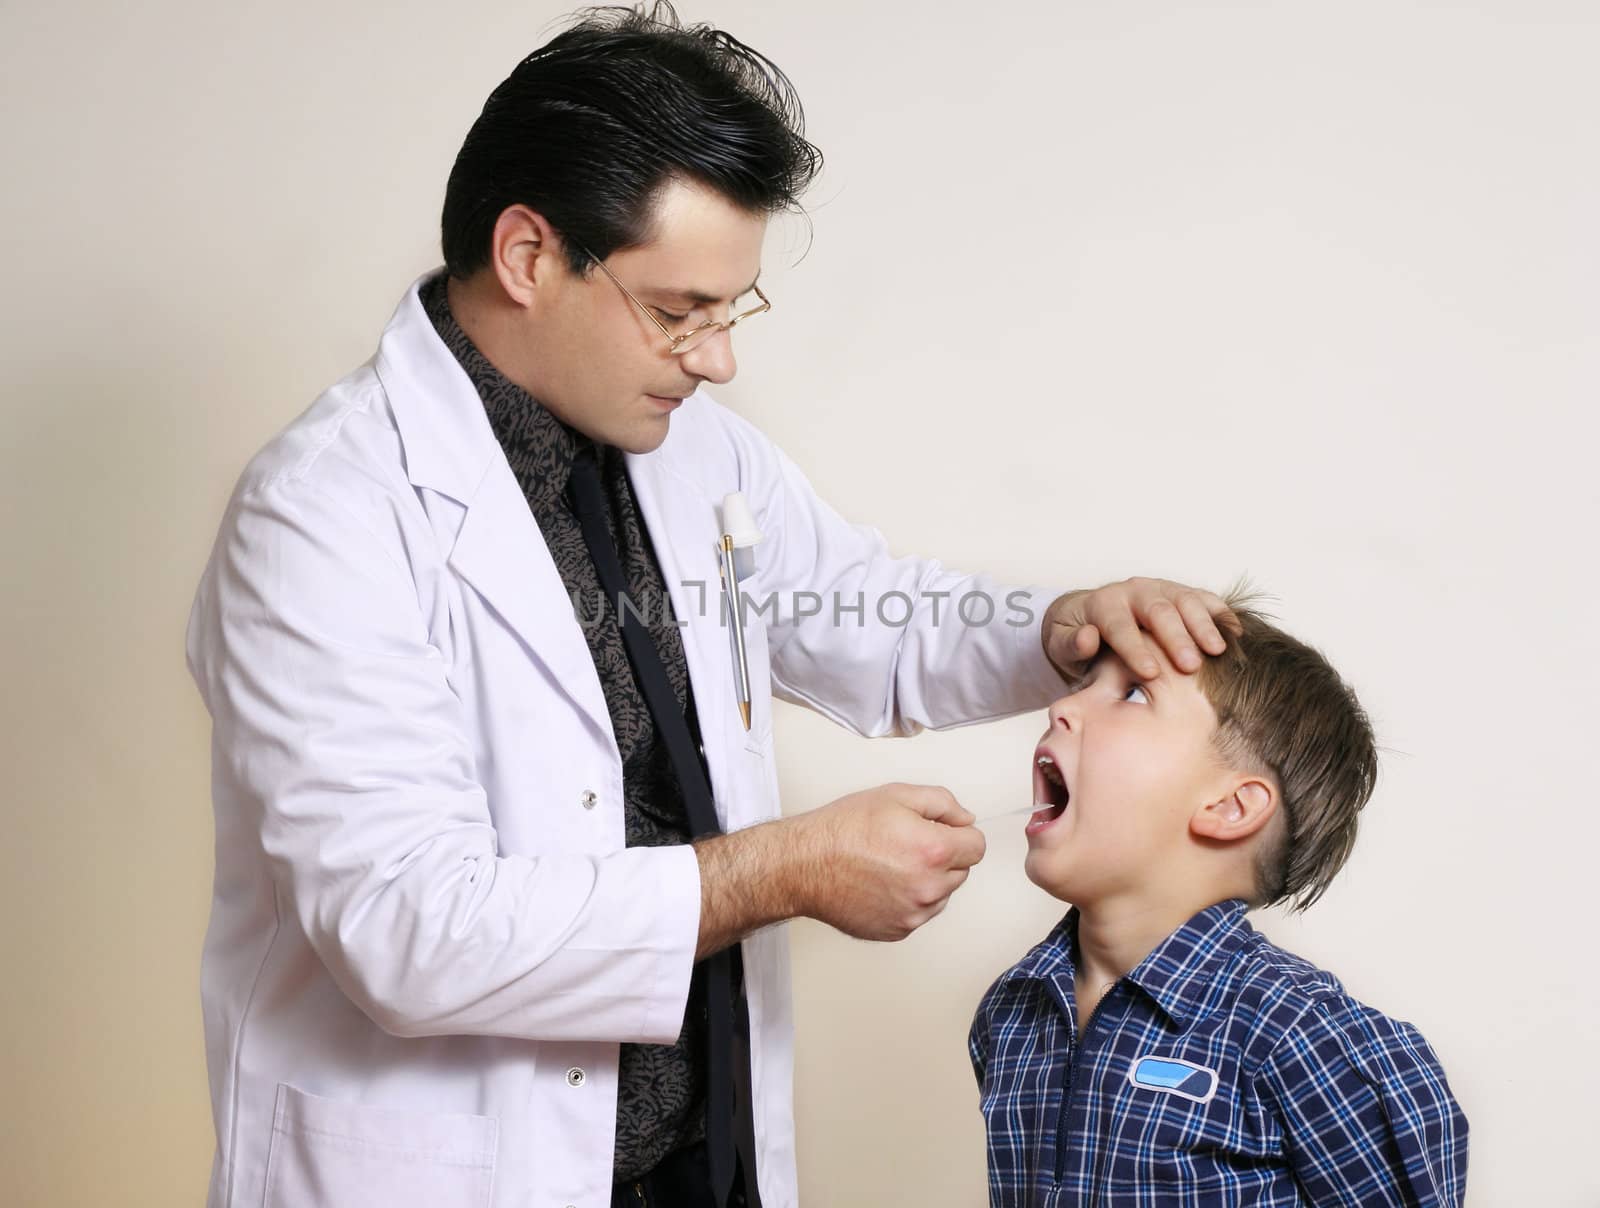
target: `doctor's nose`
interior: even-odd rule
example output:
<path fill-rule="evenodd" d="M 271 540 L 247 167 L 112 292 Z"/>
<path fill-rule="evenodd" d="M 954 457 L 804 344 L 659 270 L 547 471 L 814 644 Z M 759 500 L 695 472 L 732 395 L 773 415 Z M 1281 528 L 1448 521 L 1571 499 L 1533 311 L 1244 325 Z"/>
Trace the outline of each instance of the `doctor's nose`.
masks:
<path fill-rule="evenodd" d="M 732 346 L 731 333 L 724 329 L 682 355 L 679 359 L 685 371 L 715 385 L 725 384 L 733 379 L 737 371 L 737 364 Z"/>

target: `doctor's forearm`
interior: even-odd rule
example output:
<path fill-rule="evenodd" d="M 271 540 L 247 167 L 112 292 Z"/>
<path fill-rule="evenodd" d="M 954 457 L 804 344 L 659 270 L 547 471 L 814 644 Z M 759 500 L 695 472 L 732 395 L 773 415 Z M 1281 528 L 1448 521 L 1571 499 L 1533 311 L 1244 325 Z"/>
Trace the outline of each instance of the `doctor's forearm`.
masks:
<path fill-rule="evenodd" d="M 881 941 L 901 940 L 937 914 L 983 854 L 984 842 L 969 813 L 942 787 L 892 783 L 853 793 L 814 810 L 694 844 L 701 876 L 701 916 L 696 957 L 709 955 L 768 925 L 796 917 L 812 917 L 855 937 Z"/>
<path fill-rule="evenodd" d="M 810 858 L 798 819 L 767 822 L 751 828 L 698 841 L 694 846 L 700 864 L 701 910 L 696 960 L 728 947 L 761 928 L 804 913 L 804 877 Z"/>

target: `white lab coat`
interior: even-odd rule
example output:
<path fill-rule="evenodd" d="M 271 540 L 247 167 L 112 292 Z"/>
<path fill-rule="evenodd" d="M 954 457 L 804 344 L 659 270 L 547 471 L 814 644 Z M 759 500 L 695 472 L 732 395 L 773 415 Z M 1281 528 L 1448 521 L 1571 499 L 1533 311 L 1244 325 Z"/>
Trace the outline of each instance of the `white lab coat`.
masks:
<path fill-rule="evenodd" d="M 574 608 L 469 380 L 430 326 L 416 283 L 401 302 L 372 360 L 333 387 L 250 462 L 230 503 L 196 597 L 188 634 L 189 665 L 214 720 L 215 896 L 202 967 L 203 1010 L 217 1142 L 211 1208 L 603 1208 L 610 1204 L 618 1042 L 669 1043 L 679 1034 L 698 931 L 699 871 L 692 848 L 625 848 L 622 771 L 602 691 Z M 869 736 L 971 722 L 1043 705 L 1061 685 L 1039 651 L 1044 592 L 1032 595 L 1033 624 L 1007 625 L 1006 588 L 888 553 L 875 531 L 848 525 L 816 498 L 799 470 L 750 425 L 698 393 L 679 410 L 659 451 L 629 458 L 630 475 L 678 614 L 717 808 L 728 830 L 779 816 L 769 705 L 773 696 L 805 703 Z M 758 1165 L 766 1208 L 797 1204 L 791 1092 L 792 1036 L 785 932 L 774 927 L 745 941 Z M 734 489 L 746 492 L 765 537 L 745 591 L 779 597 L 777 621 L 748 627 L 754 723 L 742 729 L 718 598 L 719 502 Z M 866 609 L 790 623 L 794 591 L 865 593 Z M 986 589 L 1001 603 L 993 625 L 968 627 L 953 616 L 956 596 Z M 872 601 L 895 590 L 920 602 L 911 625 L 879 624 Z"/>

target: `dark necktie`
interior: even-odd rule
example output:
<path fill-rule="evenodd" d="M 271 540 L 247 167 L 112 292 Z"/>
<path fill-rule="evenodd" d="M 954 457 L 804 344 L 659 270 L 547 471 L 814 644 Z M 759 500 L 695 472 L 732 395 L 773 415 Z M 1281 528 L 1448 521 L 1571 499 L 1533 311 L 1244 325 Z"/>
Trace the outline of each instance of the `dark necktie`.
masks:
<path fill-rule="evenodd" d="M 616 615 L 635 677 L 680 784 L 693 837 L 721 834 L 709 783 L 690 727 L 645 624 L 635 610 L 630 617 L 617 603 L 627 592 L 622 568 L 607 522 L 608 506 L 594 454 L 586 448 L 578 453 L 571 470 L 569 487 L 576 517 L 611 611 Z M 719 1208 L 727 1204 L 735 1173 L 735 1008 L 743 1014 L 743 1002 L 735 1003 L 732 950 L 726 949 L 703 960 L 707 1010 L 707 1149 L 712 1187 Z M 755 1203 L 753 1157 L 749 1147 L 745 1147 L 745 1183 L 750 1202 Z M 748 1021 L 742 1020 L 741 1034 L 748 1036 Z"/>

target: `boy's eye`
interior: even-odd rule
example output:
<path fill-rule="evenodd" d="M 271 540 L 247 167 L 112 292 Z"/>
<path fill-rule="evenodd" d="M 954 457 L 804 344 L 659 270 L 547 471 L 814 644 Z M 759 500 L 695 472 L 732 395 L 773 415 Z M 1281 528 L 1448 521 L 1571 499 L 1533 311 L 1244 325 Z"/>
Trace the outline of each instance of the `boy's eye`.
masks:
<path fill-rule="evenodd" d="M 687 320 L 688 314 L 678 314 L 670 312 L 660 308 L 656 308 L 656 312 L 661 321 L 670 326 L 681 324 Z"/>
<path fill-rule="evenodd" d="M 1124 694 L 1123 700 L 1132 703 L 1149 703 L 1149 697 L 1143 686 L 1138 684 L 1133 684 L 1128 687 Z"/>

